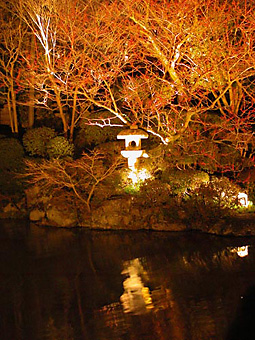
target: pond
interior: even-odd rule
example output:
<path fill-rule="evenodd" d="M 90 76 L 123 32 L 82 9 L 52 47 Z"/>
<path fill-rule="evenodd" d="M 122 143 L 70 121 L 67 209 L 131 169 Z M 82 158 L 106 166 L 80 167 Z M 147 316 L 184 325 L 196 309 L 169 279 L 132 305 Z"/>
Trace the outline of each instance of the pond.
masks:
<path fill-rule="evenodd" d="M 255 239 L 217 237 L 194 232 L 186 233 L 146 232 L 127 232 L 91 231 L 83 229 L 56 229 L 32 225 L 26 222 L 8 221 L 1 221 L 0 234 L 0 340 L 150 340 L 235 340 L 255 339 Z"/>

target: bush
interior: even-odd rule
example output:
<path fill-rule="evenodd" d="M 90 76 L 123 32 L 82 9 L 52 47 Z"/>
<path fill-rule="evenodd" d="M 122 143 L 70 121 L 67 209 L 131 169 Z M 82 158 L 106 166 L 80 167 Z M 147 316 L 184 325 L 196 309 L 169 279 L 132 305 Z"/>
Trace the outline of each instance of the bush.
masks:
<path fill-rule="evenodd" d="M 58 136 L 53 138 L 47 143 L 46 148 L 46 152 L 48 156 L 50 159 L 54 158 L 58 158 L 73 157 L 74 151 L 74 145 L 68 141 L 65 137 L 61 136 Z"/>
<path fill-rule="evenodd" d="M 197 190 L 198 194 L 203 194 L 205 201 L 209 203 L 212 202 L 218 207 L 222 209 L 232 209 L 236 207 L 238 203 L 238 194 L 241 190 L 239 186 L 233 183 L 226 177 L 218 178 L 215 177 L 209 182 L 205 184 L 201 185 L 201 187 Z"/>
<path fill-rule="evenodd" d="M 24 167 L 24 152 L 23 148 L 21 144 L 17 139 L 13 138 L 0 138 L 0 190 L 1 194 L 8 195 L 12 195 L 20 193 L 23 191 L 23 182 L 14 175 L 18 172 L 22 172 Z"/>
<path fill-rule="evenodd" d="M 65 194 L 72 197 L 76 196 L 77 201 L 87 206 L 88 210 L 90 210 L 90 205 L 95 193 L 95 189 L 101 184 L 105 184 L 107 179 L 114 175 L 119 164 L 119 160 L 117 160 L 108 167 L 104 167 L 103 162 L 104 156 L 96 152 L 88 154 L 84 153 L 80 159 L 73 160 L 53 158 L 49 160 L 43 160 L 40 162 L 28 160 L 26 162 L 26 177 L 31 185 L 35 183 L 45 192 L 49 190 L 51 193 L 56 192 L 65 192 Z"/>
<path fill-rule="evenodd" d="M 210 182 L 201 184 L 200 187 L 194 189 L 190 191 L 186 198 L 185 202 L 183 206 L 190 221 L 194 221 L 196 223 L 207 223 L 208 221 L 217 220 L 222 217 L 231 214 L 232 209 L 237 208 L 238 199 L 237 197 L 240 190 L 238 186 L 234 184 L 227 178 L 213 178 Z"/>
<path fill-rule="evenodd" d="M 184 170 L 173 169 L 169 170 L 166 170 L 162 172 L 162 178 L 161 176 L 162 181 L 169 184 L 171 189 L 171 194 L 174 195 L 180 195 L 184 194 L 187 190 L 194 190 L 194 189 L 199 187 L 203 183 L 207 183 L 209 180 L 209 175 L 206 173 L 201 171 L 189 170 Z"/>
<path fill-rule="evenodd" d="M 32 156 L 37 156 L 46 157 L 47 155 L 47 149 L 46 147 L 49 141 L 56 136 L 56 132 L 52 129 L 47 127 L 38 127 L 40 128 L 36 128 L 28 130 L 27 130 L 23 137 L 23 144 L 26 151 Z"/>
<path fill-rule="evenodd" d="M 56 158 L 73 157 L 74 151 L 74 145 L 68 141 L 65 137 L 61 136 L 56 136 L 56 132 L 52 129 L 47 127 L 41 127 L 37 128 L 31 129 L 24 134 L 23 139 L 23 144 L 26 151 L 32 156 L 38 156 L 51 159 Z"/>
<path fill-rule="evenodd" d="M 0 169 L 10 171 L 20 169 L 20 168 L 23 164 L 24 150 L 21 144 L 17 139 L 13 138 L 0 138 Z"/>
<path fill-rule="evenodd" d="M 102 128 L 97 126 L 91 125 L 84 125 L 80 130 L 75 140 L 75 145 L 76 145 L 78 149 L 82 149 L 87 148 L 92 146 L 93 147 L 101 144 L 104 143 L 112 141 L 116 141 L 116 137 L 120 129 L 119 128 L 107 127 Z"/>
<path fill-rule="evenodd" d="M 141 184 L 136 198 L 139 203 L 139 204 L 151 207 L 152 206 L 160 206 L 170 202 L 170 190 L 169 185 L 167 185 L 159 180 L 155 179 L 148 179 Z"/>

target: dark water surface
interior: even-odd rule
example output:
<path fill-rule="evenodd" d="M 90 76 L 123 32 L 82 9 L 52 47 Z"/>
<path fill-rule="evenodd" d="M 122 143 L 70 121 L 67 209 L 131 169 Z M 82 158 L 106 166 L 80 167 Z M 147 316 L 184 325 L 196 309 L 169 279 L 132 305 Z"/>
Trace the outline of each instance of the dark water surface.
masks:
<path fill-rule="evenodd" d="M 13 221 L 1 221 L 0 232 L 0 340 L 128 340 L 238 340 L 255 339 L 255 242 L 253 238 L 248 239 L 215 237 L 196 233 L 124 232 L 87 231 L 83 229 L 72 230 L 44 228 Z M 238 252 L 242 246 L 247 246 L 242 253 Z"/>

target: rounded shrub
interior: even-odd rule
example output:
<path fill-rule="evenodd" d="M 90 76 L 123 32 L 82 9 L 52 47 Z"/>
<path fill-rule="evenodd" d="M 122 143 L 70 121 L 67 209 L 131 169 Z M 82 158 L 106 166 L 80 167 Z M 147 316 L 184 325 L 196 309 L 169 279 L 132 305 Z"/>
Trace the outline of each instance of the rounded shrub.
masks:
<path fill-rule="evenodd" d="M 27 130 L 23 137 L 23 144 L 26 151 L 32 156 L 37 156 L 46 157 L 47 155 L 47 145 L 51 139 L 55 137 L 56 136 L 56 132 L 52 129 L 47 127 L 38 127 L 40 128 L 36 128 L 28 130 Z"/>
<path fill-rule="evenodd" d="M 170 201 L 170 187 L 161 181 L 157 179 L 148 179 L 141 184 L 140 189 L 137 195 L 137 201 L 139 201 L 139 203 L 148 207 L 153 206 L 162 206 Z"/>
<path fill-rule="evenodd" d="M 232 211 L 237 207 L 238 201 L 238 194 L 240 190 L 240 187 L 233 183 L 226 177 L 218 178 L 215 177 L 210 180 L 210 182 L 200 184 L 200 187 L 194 189 L 189 192 L 189 196 L 187 196 L 183 206 L 189 219 L 191 223 L 205 223 L 205 225 L 210 221 L 214 221 L 218 220 L 222 217 L 226 216 L 231 215 Z"/>
<path fill-rule="evenodd" d="M 22 164 L 23 164 L 24 150 L 21 144 L 17 139 L 13 138 L 0 138 L 0 169 L 3 170 L 9 170 L 7 171 L 15 170 L 19 169 Z"/>
<path fill-rule="evenodd" d="M 241 188 L 236 184 L 226 177 L 223 177 L 219 178 L 215 177 L 211 179 L 211 181 L 203 188 L 204 187 L 199 188 L 203 191 L 204 196 L 208 203 L 209 202 L 214 202 L 217 206 L 221 208 L 232 209 L 236 207 L 238 203 L 238 194 L 241 190 Z M 207 195 L 204 194 L 207 193 Z"/>
<path fill-rule="evenodd" d="M 58 136 L 53 138 L 47 143 L 46 150 L 48 155 L 50 159 L 55 158 L 73 157 L 74 151 L 74 145 L 68 141 L 65 137 L 61 136 Z"/>
<path fill-rule="evenodd" d="M 209 181 L 209 175 L 206 173 L 202 171 L 192 170 L 193 169 L 188 170 L 168 169 L 164 170 L 162 174 L 161 178 L 163 182 L 165 182 L 170 185 L 171 189 L 171 193 L 174 195 L 181 195 L 185 194 L 188 190 L 193 190 L 199 187 L 203 183 L 208 183 Z"/>
<path fill-rule="evenodd" d="M 23 171 L 24 165 L 23 159 L 24 155 L 24 150 L 21 144 L 17 139 L 13 138 L 0 138 L 0 193 L 6 195 L 12 194 L 16 194 L 22 192 L 23 188 L 22 180 L 15 176 L 16 173 L 20 173 Z"/>
<path fill-rule="evenodd" d="M 84 125 L 80 130 L 77 135 L 75 139 L 75 143 L 77 148 L 79 149 L 83 149 L 87 147 L 95 146 L 100 145 L 107 142 L 115 141 L 117 135 L 120 130 L 119 128 L 107 127 L 102 128 L 97 126 L 91 125 Z"/>

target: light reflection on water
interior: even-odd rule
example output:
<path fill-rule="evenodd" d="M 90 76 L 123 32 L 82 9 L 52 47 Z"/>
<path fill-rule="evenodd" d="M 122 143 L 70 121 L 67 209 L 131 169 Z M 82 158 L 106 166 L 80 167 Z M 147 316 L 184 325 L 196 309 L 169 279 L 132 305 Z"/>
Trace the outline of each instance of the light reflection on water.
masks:
<path fill-rule="evenodd" d="M 146 273 L 141 263 L 140 259 L 136 258 L 136 259 L 130 261 L 126 261 L 124 264 L 125 269 L 121 273 L 127 275 L 127 278 L 123 281 L 123 285 L 124 293 L 121 295 L 120 300 L 121 301 L 124 313 L 131 313 L 135 315 L 144 314 L 154 307 L 153 306 L 151 295 L 149 288 L 144 285 L 142 278 Z"/>
<path fill-rule="evenodd" d="M 0 242 L 0 328 L 1 340 L 123 340 L 156 340 L 236 340 L 255 339 L 246 337 L 244 332 L 255 332 L 248 321 L 255 316 L 255 272 L 254 239 L 223 238 L 198 234 L 131 232 L 94 232 L 82 230 L 64 230 L 38 227 L 31 225 L 6 221 L 1 223 Z"/>

